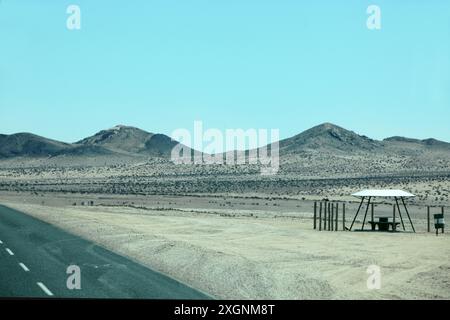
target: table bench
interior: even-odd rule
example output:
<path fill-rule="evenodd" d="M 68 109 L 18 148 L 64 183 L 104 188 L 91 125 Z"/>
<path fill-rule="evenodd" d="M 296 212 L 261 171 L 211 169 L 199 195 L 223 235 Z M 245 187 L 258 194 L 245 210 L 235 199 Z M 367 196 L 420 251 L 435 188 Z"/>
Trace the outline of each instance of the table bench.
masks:
<path fill-rule="evenodd" d="M 379 221 L 368 221 L 368 222 L 371 226 L 371 230 L 375 232 L 378 226 L 378 231 L 388 231 L 391 229 L 392 231 L 396 231 L 397 227 L 401 224 L 398 222 L 391 222 L 384 220 L 386 219 L 381 220 L 381 217 Z"/>

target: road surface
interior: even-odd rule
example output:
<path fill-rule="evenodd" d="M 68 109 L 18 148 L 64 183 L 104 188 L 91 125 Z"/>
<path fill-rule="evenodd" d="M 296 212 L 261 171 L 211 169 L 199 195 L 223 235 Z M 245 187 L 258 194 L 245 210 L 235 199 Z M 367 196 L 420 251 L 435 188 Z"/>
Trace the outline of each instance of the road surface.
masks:
<path fill-rule="evenodd" d="M 209 299 L 209 297 L 160 273 L 151 270 L 139 264 L 49 224 L 13 209 L 0 205 L 0 297 L 32 297 L 85 298 L 121 298 L 154 299 Z M 68 289 L 67 280 L 73 273 L 67 274 L 68 267 L 75 265 L 79 267 L 81 289 Z M 70 283 L 76 284 L 72 277 Z"/>

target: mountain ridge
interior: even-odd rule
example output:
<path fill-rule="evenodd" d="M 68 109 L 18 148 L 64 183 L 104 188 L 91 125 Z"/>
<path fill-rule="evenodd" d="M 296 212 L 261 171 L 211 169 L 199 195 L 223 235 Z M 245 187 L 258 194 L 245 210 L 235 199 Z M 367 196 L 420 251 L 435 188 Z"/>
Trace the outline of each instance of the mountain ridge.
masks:
<path fill-rule="evenodd" d="M 0 158 L 8 158 L 20 156 L 36 157 L 68 155 L 76 156 L 117 155 L 121 154 L 169 158 L 173 147 L 179 143 L 166 135 L 157 133 L 152 133 L 135 127 L 123 125 L 117 125 L 108 129 L 101 130 L 93 135 L 80 140 L 74 143 L 68 143 L 50 139 L 30 133 L 17 133 L 9 135 L 0 134 Z M 445 152 L 450 151 L 450 143 L 432 138 L 422 140 L 397 136 L 389 137 L 382 140 L 376 140 L 343 128 L 330 122 L 325 122 L 304 131 L 292 137 L 280 140 L 280 152 L 292 154 L 308 151 L 346 153 L 388 152 L 401 153 L 420 150 L 425 151 L 436 150 Z"/>

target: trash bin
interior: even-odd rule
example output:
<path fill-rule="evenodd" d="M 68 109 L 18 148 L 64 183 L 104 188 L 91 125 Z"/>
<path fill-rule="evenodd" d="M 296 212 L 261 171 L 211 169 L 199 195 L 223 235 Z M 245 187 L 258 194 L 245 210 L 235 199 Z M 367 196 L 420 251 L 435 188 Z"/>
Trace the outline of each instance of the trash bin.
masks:
<path fill-rule="evenodd" d="M 434 214 L 434 221 L 436 230 L 436 234 L 437 234 L 439 229 L 442 229 L 442 232 L 444 232 L 445 221 L 444 220 L 444 215 L 442 214 Z"/>
<path fill-rule="evenodd" d="M 389 231 L 389 218 L 387 217 L 380 217 L 379 220 L 379 231 Z"/>

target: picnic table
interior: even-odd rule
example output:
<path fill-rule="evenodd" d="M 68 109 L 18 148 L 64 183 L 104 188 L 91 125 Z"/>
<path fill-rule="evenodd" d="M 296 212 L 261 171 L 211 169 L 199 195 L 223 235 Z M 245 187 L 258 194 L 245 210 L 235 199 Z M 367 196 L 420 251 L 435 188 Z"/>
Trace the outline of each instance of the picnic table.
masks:
<path fill-rule="evenodd" d="M 378 221 L 369 221 L 367 222 L 371 225 L 372 231 L 376 231 L 377 226 L 379 231 L 388 231 L 391 229 L 392 231 L 396 231 L 397 227 L 400 223 L 398 222 L 390 222 L 388 217 L 380 217 Z"/>

